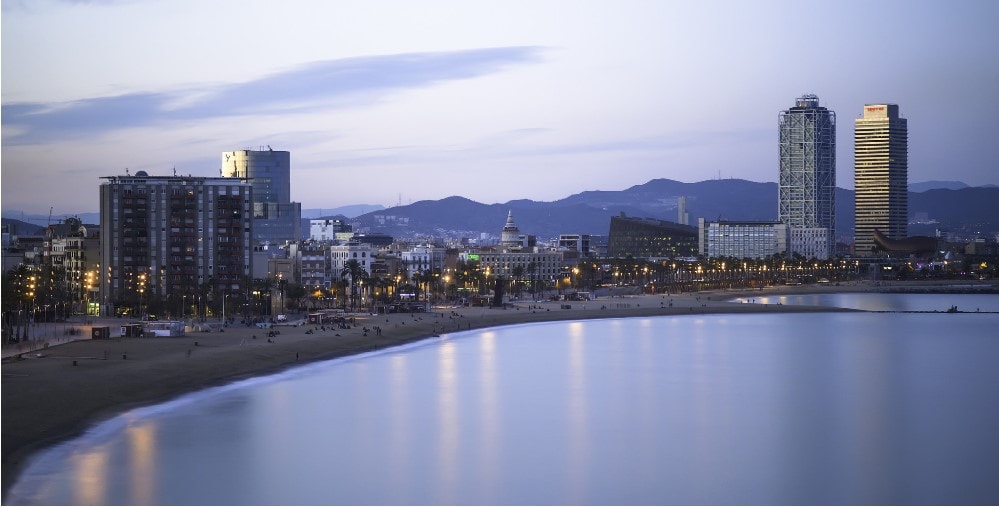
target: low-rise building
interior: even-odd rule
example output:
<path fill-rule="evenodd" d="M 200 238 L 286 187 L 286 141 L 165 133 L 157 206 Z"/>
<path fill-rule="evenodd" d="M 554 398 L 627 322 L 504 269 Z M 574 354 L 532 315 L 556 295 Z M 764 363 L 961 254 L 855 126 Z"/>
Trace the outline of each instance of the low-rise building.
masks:
<path fill-rule="evenodd" d="M 607 257 L 614 258 L 657 259 L 669 259 L 694 256 L 698 253 L 698 232 L 696 228 L 671 222 L 647 218 L 634 218 L 626 216 L 622 214 L 611 218 L 607 253 Z"/>
<path fill-rule="evenodd" d="M 353 235 L 352 226 L 338 219 L 310 219 L 310 239 L 317 241 L 335 241 L 343 238 L 345 234 L 349 236 Z"/>
<path fill-rule="evenodd" d="M 702 218 L 698 220 L 699 253 L 707 258 L 724 257 L 761 259 L 777 254 L 785 254 L 788 249 L 788 226 L 779 222 L 761 221 L 707 221 Z"/>
<path fill-rule="evenodd" d="M 809 259 L 813 259 L 825 260 L 829 259 L 830 251 L 835 251 L 834 246 L 828 243 L 833 240 L 828 228 L 821 227 L 813 228 L 807 228 L 789 227 L 789 243 L 788 248 L 791 254 L 797 254 Z"/>

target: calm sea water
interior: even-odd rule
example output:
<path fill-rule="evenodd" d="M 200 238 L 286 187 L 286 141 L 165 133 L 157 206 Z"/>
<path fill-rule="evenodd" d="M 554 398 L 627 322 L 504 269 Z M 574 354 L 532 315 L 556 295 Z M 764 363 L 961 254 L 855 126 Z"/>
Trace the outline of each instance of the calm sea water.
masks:
<path fill-rule="evenodd" d="M 999 295 L 965 294 L 906 294 L 884 293 L 840 293 L 836 294 L 817 294 L 750 297 L 740 298 L 735 301 L 762 304 L 807 305 L 858 309 L 872 311 L 906 311 L 945 312 L 953 306 L 962 312 L 999 312 Z"/>
<path fill-rule="evenodd" d="M 688 316 L 535 324 L 456 334 L 398 349 L 303 367 L 286 373 L 186 396 L 170 403 L 129 412 L 76 439 L 38 455 L 11 491 L 9 503 L 79 504 L 999 504 L 999 336 L 999 314 L 814 314 Z"/>

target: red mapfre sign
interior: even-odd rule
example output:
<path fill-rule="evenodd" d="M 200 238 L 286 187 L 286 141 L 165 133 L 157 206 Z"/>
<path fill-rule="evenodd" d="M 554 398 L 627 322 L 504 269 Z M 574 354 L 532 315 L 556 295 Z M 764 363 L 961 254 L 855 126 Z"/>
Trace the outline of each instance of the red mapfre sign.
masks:
<path fill-rule="evenodd" d="M 868 111 L 882 111 L 885 109 L 884 106 L 870 106 L 865 108 Z"/>

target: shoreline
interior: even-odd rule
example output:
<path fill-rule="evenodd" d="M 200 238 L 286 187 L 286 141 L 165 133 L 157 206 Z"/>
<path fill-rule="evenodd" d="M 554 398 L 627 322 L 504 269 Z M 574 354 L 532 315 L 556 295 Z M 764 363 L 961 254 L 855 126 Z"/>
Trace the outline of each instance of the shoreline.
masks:
<path fill-rule="evenodd" d="M 423 340 L 440 334 L 509 325 L 571 320 L 743 313 L 785 313 L 859 311 L 824 307 L 755 304 L 728 302 L 735 298 L 830 292 L 888 292 L 888 286 L 859 282 L 841 285 L 771 287 L 761 290 L 741 289 L 667 295 L 631 295 L 604 297 L 592 301 L 524 302 L 509 308 L 436 308 L 427 313 L 355 314 L 356 324 L 350 329 L 318 328 L 313 325 L 275 325 L 280 334 L 268 339 L 267 330 L 237 325 L 226 328 L 224 332 L 192 333 L 182 337 L 130 338 L 73 341 L 41 350 L 42 357 L 3 363 L 2 431 L 3 501 L 28 461 L 41 450 L 79 436 L 94 425 L 132 409 L 162 403 L 199 390 L 277 373 L 297 366 L 375 351 Z M 942 284 L 892 282 L 891 288 L 937 292 L 955 283 Z M 961 286 L 986 285 L 995 293 L 995 285 L 963 282 Z"/>

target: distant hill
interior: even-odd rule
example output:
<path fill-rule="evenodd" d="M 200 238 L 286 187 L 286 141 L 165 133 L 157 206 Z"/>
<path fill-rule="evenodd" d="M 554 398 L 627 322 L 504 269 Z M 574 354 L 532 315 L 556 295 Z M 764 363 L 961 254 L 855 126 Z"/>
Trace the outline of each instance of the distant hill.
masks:
<path fill-rule="evenodd" d="M 930 219 L 938 221 L 943 228 L 959 229 L 964 228 L 982 232 L 999 231 L 999 187 L 969 187 L 957 190 L 943 189 L 930 190 L 925 192 L 909 194 L 909 207 L 910 215 L 919 212 L 926 212 Z"/>
<path fill-rule="evenodd" d="M 340 215 L 350 218 L 354 218 L 363 214 L 383 209 L 385 207 L 381 205 L 365 204 L 355 204 L 334 208 L 314 208 L 302 210 L 302 218 L 327 218 Z"/>
<path fill-rule="evenodd" d="M 969 185 L 959 181 L 939 181 L 933 180 L 919 183 L 910 183 L 908 186 L 908 192 L 924 192 L 929 190 L 942 189 L 958 190 L 965 188 L 969 188 Z"/>
<path fill-rule="evenodd" d="M 686 183 L 665 179 L 657 179 L 619 191 L 588 191 L 550 202 L 519 200 L 487 205 L 456 196 L 434 201 L 422 201 L 405 206 L 393 207 L 362 215 L 353 220 L 360 228 L 401 237 L 459 235 L 476 238 L 481 231 L 498 235 L 509 211 L 513 211 L 514 219 L 523 234 L 535 234 L 541 239 L 549 239 L 565 233 L 608 235 L 610 217 L 624 213 L 631 216 L 677 221 L 677 197 L 686 196 L 690 225 L 696 225 L 697 218 L 737 220 L 775 220 L 777 213 L 777 184 L 733 179 Z M 910 194 L 910 216 L 921 211 L 937 222 L 937 227 L 959 230 L 973 225 L 975 230 L 990 231 L 999 230 L 999 216 L 993 211 L 999 199 L 999 188 L 969 187 L 956 190 L 940 189 Z M 838 237 L 847 238 L 853 235 L 854 191 L 845 189 L 836 189 L 836 224 Z"/>
<path fill-rule="evenodd" d="M 20 220 L 7 218 L 0 218 L 0 224 L 6 228 L 9 227 L 9 231 L 12 235 L 25 236 L 35 236 L 44 234 L 45 228 L 31 223 Z"/>
<path fill-rule="evenodd" d="M 50 217 L 46 214 L 26 214 L 19 210 L 3 210 L 1 214 L 6 219 L 14 219 L 35 225 L 41 227 L 46 227 L 50 222 Z M 72 217 L 76 217 L 80 219 L 82 223 L 89 224 L 98 224 L 100 217 L 99 212 L 84 212 L 86 213 L 62 214 L 53 214 L 51 217 L 51 223 L 63 223 L 65 219 Z"/>
<path fill-rule="evenodd" d="M 566 233 L 607 235 L 611 217 L 624 213 L 628 216 L 677 221 L 677 196 L 686 196 L 691 226 L 696 224 L 697 217 L 702 216 L 712 219 L 774 220 L 777 212 L 776 183 L 760 183 L 743 180 L 710 180 L 698 183 L 686 183 L 665 179 L 658 179 L 620 191 L 587 191 L 552 202 L 518 200 L 488 205 L 455 196 L 435 201 L 421 201 L 405 206 L 393 207 L 362 215 L 355 220 L 360 227 L 401 237 L 420 235 L 442 236 L 459 234 L 476 238 L 482 231 L 498 235 L 509 211 L 513 211 L 515 222 L 523 234 L 533 234 L 544 240 Z"/>

